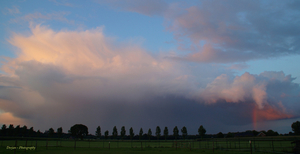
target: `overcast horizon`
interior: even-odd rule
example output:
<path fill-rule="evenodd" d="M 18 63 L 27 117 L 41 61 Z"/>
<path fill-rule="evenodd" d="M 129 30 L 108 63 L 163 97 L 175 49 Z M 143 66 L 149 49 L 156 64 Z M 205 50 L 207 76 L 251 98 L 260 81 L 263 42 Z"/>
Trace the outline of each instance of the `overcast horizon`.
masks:
<path fill-rule="evenodd" d="M 192 1 L 136 0 L 91 0 L 87 1 L 73 0 L 45 0 L 41 1 L 9 0 L 0 2 L 0 44 L 0 124 L 26 125 L 42 132 L 52 127 L 55 131 L 61 126 L 66 134 L 73 124 L 83 124 L 87 126 L 90 134 L 95 134 L 97 126 L 101 126 L 102 134 L 107 130 L 111 133 L 114 126 L 120 130 L 124 125 L 128 136 L 129 128 L 132 126 L 136 135 L 142 127 L 145 133 L 150 127 L 154 133 L 157 125 L 162 129 L 167 126 L 171 135 L 175 125 L 180 129 L 185 125 L 189 135 L 197 134 L 199 126 L 203 125 L 208 134 L 224 133 L 251 130 L 273 130 L 283 134 L 292 132 L 291 124 L 296 121 L 300 121 L 300 26 L 300 1 L 260 0 L 262 1 L 232 0 L 213 1 L 207 0 Z"/>

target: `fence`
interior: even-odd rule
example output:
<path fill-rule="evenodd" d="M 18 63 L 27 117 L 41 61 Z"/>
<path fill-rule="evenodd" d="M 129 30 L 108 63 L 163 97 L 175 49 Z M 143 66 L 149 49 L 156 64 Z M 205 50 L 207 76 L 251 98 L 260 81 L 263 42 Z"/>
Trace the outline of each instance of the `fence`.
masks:
<path fill-rule="evenodd" d="M 282 153 L 293 152 L 295 144 L 290 143 L 300 138 L 283 138 L 277 137 L 279 138 L 231 138 L 213 139 L 185 140 L 141 140 L 143 141 L 135 140 L 132 141 L 128 140 L 82 140 L 54 139 L 38 139 L 30 138 L 0 139 L 0 147 L 33 147 L 37 150 L 42 147 L 47 149 L 50 147 L 71 147 L 75 149 L 78 148 L 136 148 L 177 148 L 175 149 L 186 148 L 191 150 L 194 149 L 221 150 L 234 151 L 250 151 L 254 153 L 259 152 Z"/>

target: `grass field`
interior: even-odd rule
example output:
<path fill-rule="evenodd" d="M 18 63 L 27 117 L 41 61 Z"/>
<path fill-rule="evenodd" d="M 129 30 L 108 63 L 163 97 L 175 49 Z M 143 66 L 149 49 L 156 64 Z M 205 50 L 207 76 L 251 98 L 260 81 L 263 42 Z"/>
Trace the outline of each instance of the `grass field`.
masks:
<path fill-rule="evenodd" d="M 32 140 L 31 138 L 19 140 L 0 140 L 0 153 L 14 153 L 15 151 L 8 148 L 19 147 L 33 147 L 37 149 L 33 150 L 16 149 L 16 153 L 36 153 L 34 154 L 42 153 L 40 154 L 49 153 L 61 153 L 65 154 L 70 153 L 113 153 L 121 153 L 119 154 L 128 153 L 190 153 L 234 153 L 250 153 L 251 148 L 250 147 L 249 140 L 251 140 L 252 151 L 256 153 L 277 152 L 292 152 L 293 146 L 290 142 L 298 138 L 287 138 L 277 137 L 275 138 L 244 138 L 236 139 L 238 138 L 222 139 L 204 139 L 200 141 L 190 140 L 183 140 L 175 141 L 169 140 L 165 141 L 163 140 L 159 141 L 153 140 L 132 141 L 124 140 L 126 141 L 116 140 L 82 140 L 84 141 L 76 140 L 78 141 L 70 140 L 56 140 L 52 139 L 44 140 Z"/>
<path fill-rule="evenodd" d="M 144 149 L 136 148 L 116 148 L 112 149 L 102 148 L 76 148 L 76 149 L 69 147 L 48 147 L 48 149 L 44 148 L 46 147 L 42 147 L 37 150 L 31 151 L 30 150 L 25 152 L 25 150 L 16 150 L 16 154 L 31 154 L 29 153 L 36 154 L 87 154 L 85 153 L 94 154 L 100 154 L 98 153 L 105 154 L 129 154 L 127 153 L 134 154 L 141 154 L 139 153 L 146 154 L 158 153 L 161 154 L 183 154 L 187 153 L 194 154 L 192 153 L 215 154 L 247 154 L 250 152 L 248 151 L 231 151 L 217 150 L 211 151 L 213 150 L 199 149 L 190 149 L 192 150 L 186 149 L 179 149 L 178 147 L 177 151 L 175 148 L 142 148 Z M 2 154 L 10 154 L 14 153 L 14 150 L 8 150 L 3 147 L 1 147 L 0 152 Z M 255 153 L 260 154 L 265 153 L 263 152 L 257 152 Z"/>

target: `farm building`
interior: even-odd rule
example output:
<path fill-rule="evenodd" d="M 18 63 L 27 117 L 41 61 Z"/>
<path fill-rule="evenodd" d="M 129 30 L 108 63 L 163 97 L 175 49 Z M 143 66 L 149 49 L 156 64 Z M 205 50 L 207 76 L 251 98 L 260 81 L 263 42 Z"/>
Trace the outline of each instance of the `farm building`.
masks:
<path fill-rule="evenodd" d="M 265 137 L 267 135 L 265 133 L 261 132 L 256 136 L 259 137 Z"/>

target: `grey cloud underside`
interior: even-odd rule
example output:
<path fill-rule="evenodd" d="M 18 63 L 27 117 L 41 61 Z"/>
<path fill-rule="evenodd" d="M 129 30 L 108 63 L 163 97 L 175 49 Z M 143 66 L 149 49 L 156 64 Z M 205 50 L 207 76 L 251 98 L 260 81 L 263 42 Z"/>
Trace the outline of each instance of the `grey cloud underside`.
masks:
<path fill-rule="evenodd" d="M 212 44 L 217 53 L 215 57 L 212 57 L 211 62 L 222 62 L 247 61 L 253 59 L 257 59 L 282 56 L 293 54 L 299 54 L 299 43 L 300 39 L 299 34 L 300 30 L 299 25 L 299 17 L 300 13 L 299 11 L 291 10 L 287 4 L 268 2 L 267 7 L 256 2 L 250 2 L 237 1 L 233 2 L 226 2 L 228 5 L 219 6 L 213 2 L 208 2 L 196 9 L 199 11 L 198 15 L 204 20 L 200 23 L 196 23 L 189 25 L 191 27 L 182 27 L 182 31 L 184 31 L 184 35 L 193 41 L 197 42 L 200 41 L 205 41 Z M 191 18 L 186 18 L 186 22 L 190 22 Z M 186 17 L 193 13 L 187 13 Z M 201 51 L 194 51 L 196 52 L 202 52 Z"/>
<path fill-rule="evenodd" d="M 22 63 L 22 69 L 17 70 L 16 74 L 20 77 L 20 81 L 11 80 L 11 83 L 21 83 L 22 87 L 3 86 L 0 88 L 1 94 L 1 99 L 12 100 L 12 104 L 6 106 L 1 104 L 2 110 L 11 112 L 16 116 L 24 119 L 37 128 L 42 130 L 50 129 L 47 127 L 63 127 L 66 132 L 74 123 L 82 123 L 87 125 L 92 133 L 97 126 L 101 124 L 102 130 L 111 130 L 115 124 L 119 128 L 124 125 L 127 128 L 133 127 L 136 133 L 141 126 L 145 130 L 151 128 L 153 131 L 157 125 L 162 127 L 167 126 L 172 129 L 175 126 L 181 127 L 186 126 L 191 134 L 196 134 L 198 126 L 203 125 L 211 132 L 228 131 L 226 126 L 233 125 L 239 127 L 252 123 L 252 109 L 255 105 L 252 99 L 248 99 L 238 102 L 227 102 L 221 98 L 215 104 L 205 104 L 204 99 L 199 98 L 197 99 L 190 98 L 188 93 L 174 93 L 171 91 L 158 94 L 155 92 L 166 86 L 172 87 L 172 85 L 150 86 L 146 84 L 137 85 L 111 81 L 102 77 L 95 78 L 72 76 L 67 75 L 63 70 L 56 66 L 31 61 Z M 266 82 L 269 102 L 272 105 L 276 105 L 280 94 L 284 93 L 288 96 L 283 99 L 284 106 L 288 109 L 293 109 L 296 117 L 299 109 L 297 104 L 299 101 L 299 85 L 292 82 L 291 76 L 287 76 L 282 72 L 265 72 L 256 77 L 257 82 Z M 35 105 L 27 106 L 32 103 L 30 98 L 25 97 L 24 93 L 29 91 L 37 92 L 43 99 L 35 102 Z"/>
<path fill-rule="evenodd" d="M 167 3 L 164 1 L 140 1 L 135 5 L 131 5 L 134 1 L 127 1 L 108 3 L 109 5 L 123 9 L 123 10 L 135 12 L 147 15 L 162 15 L 165 19 L 166 24 L 166 29 L 174 35 L 174 39 L 177 40 L 178 49 L 192 52 L 184 56 L 179 56 L 174 58 L 191 61 L 200 62 L 226 63 L 237 62 L 243 62 L 256 59 L 261 59 L 299 54 L 300 46 L 300 11 L 299 2 L 295 1 L 234 1 L 230 0 L 222 1 L 208 1 L 202 0 L 197 5 L 189 7 L 182 2 L 174 3 Z M 211 45 L 210 51 L 205 52 L 204 44 Z M 145 9 L 141 6 L 151 6 Z"/>

